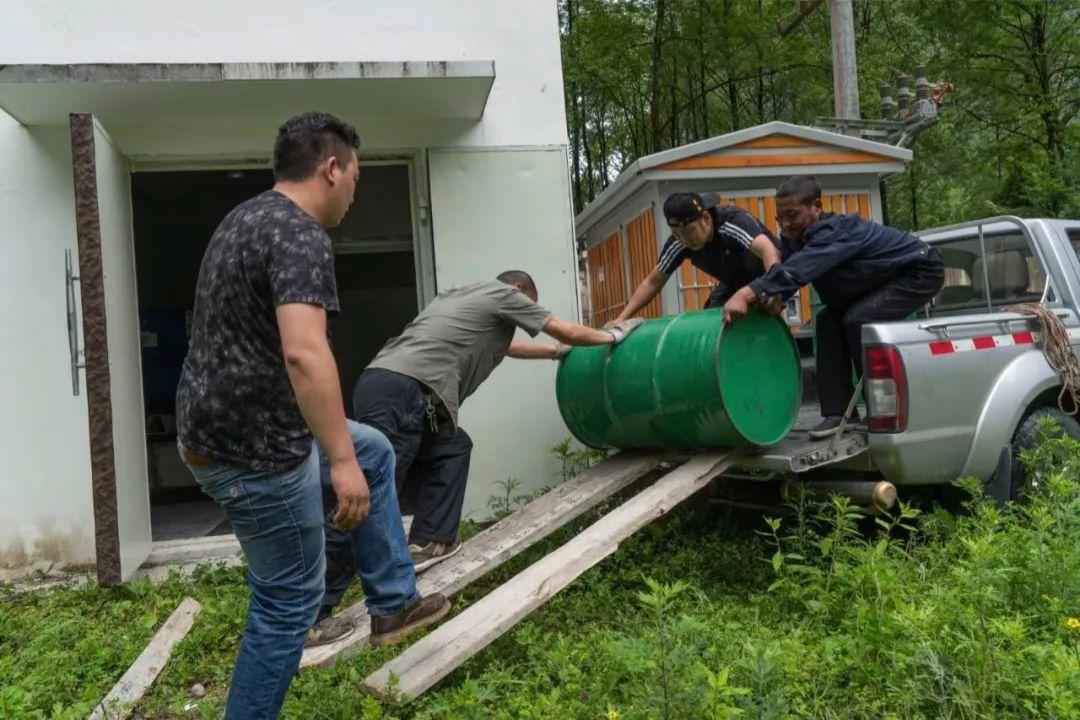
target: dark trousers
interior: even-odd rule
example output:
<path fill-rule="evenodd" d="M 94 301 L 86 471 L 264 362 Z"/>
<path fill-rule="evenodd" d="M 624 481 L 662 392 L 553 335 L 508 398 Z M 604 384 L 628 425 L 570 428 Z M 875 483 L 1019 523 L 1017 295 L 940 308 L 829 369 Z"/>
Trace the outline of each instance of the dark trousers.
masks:
<path fill-rule="evenodd" d="M 706 300 L 703 309 L 721 308 L 734 293 L 730 286 L 724 282 L 720 282 L 717 286 L 715 286 Z"/>
<path fill-rule="evenodd" d="M 930 301 L 942 286 L 944 275 L 942 262 L 936 252 L 932 251 L 930 256 L 905 268 L 894 278 L 846 307 L 827 307 L 819 311 L 815 319 L 815 331 L 817 343 L 816 380 L 823 416 L 842 416 L 853 394 L 852 367 L 859 378 L 863 375 L 862 326 L 867 323 L 902 320 Z"/>
<path fill-rule="evenodd" d="M 405 375 L 378 368 L 365 370 L 356 383 L 353 393 L 354 418 L 359 422 L 376 428 L 389 439 L 396 457 L 395 483 L 399 494 L 409 469 L 415 465 L 421 472 L 421 482 L 409 538 L 409 543 L 422 545 L 432 541 L 449 543 L 457 538 L 469 469 L 472 441 L 464 430 L 458 428 L 456 434 L 450 420 L 434 411 L 428 389 L 421 383 Z M 328 526 L 326 537 L 326 586 L 320 617 L 327 616 L 344 594 L 352 580 L 356 568 L 348 535 Z"/>

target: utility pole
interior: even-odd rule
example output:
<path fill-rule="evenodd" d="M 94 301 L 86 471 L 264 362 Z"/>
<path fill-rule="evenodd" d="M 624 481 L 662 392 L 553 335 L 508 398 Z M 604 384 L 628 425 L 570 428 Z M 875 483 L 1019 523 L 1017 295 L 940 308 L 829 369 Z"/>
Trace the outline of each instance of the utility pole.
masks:
<path fill-rule="evenodd" d="M 930 85 L 925 67 L 920 65 L 915 68 L 915 92 L 910 91 L 908 75 L 897 76 L 897 102 L 891 98 L 892 88 L 887 84 L 881 84 L 880 89 L 882 119 L 861 119 L 854 36 L 854 7 L 860 0 L 828 0 L 831 31 L 831 48 L 834 96 L 834 117 L 817 117 L 814 126 L 853 136 L 910 148 L 916 136 L 937 122 L 937 110 L 944 101 L 944 96 L 953 90 L 953 84 L 948 82 Z M 796 17 L 788 21 L 777 19 L 777 30 L 781 38 L 787 37 L 802 25 L 826 0 L 795 0 Z"/>
<path fill-rule="evenodd" d="M 831 38 L 835 117 L 841 120 L 861 120 L 854 36 L 853 0 L 828 0 L 831 25 Z M 859 129 L 843 126 L 843 131 L 847 134 L 859 135 Z"/>
<path fill-rule="evenodd" d="M 854 37 L 854 17 L 853 0 L 828 0 L 831 29 L 831 47 L 834 94 L 834 114 L 837 119 L 857 121 L 861 119 L 859 100 Z M 788 36 L 799 26 L 822 4 L 824 0 L 796 0 L 796 17 L 785 26 L 782 21 L 777 20 L 777 28 L 781 38 Z M 847 134 L 859 135 L 859 130 L 842 123 L 841 130 Z"/>

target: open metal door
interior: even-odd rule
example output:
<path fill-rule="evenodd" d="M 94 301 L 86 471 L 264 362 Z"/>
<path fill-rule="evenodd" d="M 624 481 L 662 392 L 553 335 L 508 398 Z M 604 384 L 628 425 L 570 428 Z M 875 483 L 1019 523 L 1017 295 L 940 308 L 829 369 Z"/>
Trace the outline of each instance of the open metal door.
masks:
<path fill-rule="evenodd" d="M 151 548 L 150 512 L 131 203 L 130 172 L 127 161 L 102 126 L 88 113 L 70 115 L 71 144 L 74 182 L 85 365 L 98 580 L 102 585 L 114 585 L 128 579 L 147 557 Z"/>

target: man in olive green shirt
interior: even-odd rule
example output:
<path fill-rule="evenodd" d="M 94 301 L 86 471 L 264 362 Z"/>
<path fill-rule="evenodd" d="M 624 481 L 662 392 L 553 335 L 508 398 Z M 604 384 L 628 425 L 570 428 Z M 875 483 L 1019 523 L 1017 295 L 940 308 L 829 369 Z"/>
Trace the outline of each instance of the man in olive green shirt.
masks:
<path fill-rule="evenodd" d="M 558 360 L 573 346 L 616 344 L 643 321 L 633 318 L 603 331 L 564 320 L 537 304 L 538 295 L 534 280 L 523 271 L 506 271 L 493 280 L 479 282 L 443 292 L 396 337 L 389 341 L 359 377 L 353 392 L 354 419 L 382 431 L 392 443 L 396 457 L 396 479 L 399 492 L 408 470 L 415 464 L 423 474 L 409 539 L 409 548 L 417 573 L 455 553 L 459 547 L 458 534 L 472 445 L 469 435 L 458 426 L 458 409 L 505 357 Z M 326 589 L 319 620 L 327 619 L 349 585 L 355 571 L 347 538 L 328 525 L 326 549 L 327 563 Z M 513 337 L 518 327 L 533 337 L 542 332 L 559 341 L 559 345 L 534 342 Z"/>

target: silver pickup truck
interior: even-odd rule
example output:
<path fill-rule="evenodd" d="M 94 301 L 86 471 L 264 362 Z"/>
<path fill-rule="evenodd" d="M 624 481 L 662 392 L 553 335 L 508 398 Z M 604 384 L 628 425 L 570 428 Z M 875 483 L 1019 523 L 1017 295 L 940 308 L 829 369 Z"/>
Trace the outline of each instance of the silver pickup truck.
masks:
<path fill-rule="evenodd" d="M 746 457 L 730 479 L 803 479 L 868 499 L 872 488 L 887 480 L 902 494 L 907 486 L 944 484 L 966 475 L 982 479 L 989 494 L 1002 500 L 1014 497 L 1025 478 L 1015 450 L 1030 444 L 1039 418 L 1050 414 L 1068 434 L 1080 437 L 1080 423 L 1057 408 L 1061 381 L 1037 345 L 1037 322 L 1030 316 L 1004 311 L 1005 307 L 1025 303 L 1040 303 L 1062 318 L 1074 345 L 1080 341 L 1080 221 L 998 217 L 920 232 L 919 236 L 939 250 L 946 266 L 944 287 L 929 305 L 912 320 L 866 325 L 863 330 L 867 426 L 826 440 L 811 440 L 805 429 L 820 418 L 816 402 L 804 403 L 796 429 L 782 442 Z"/>

